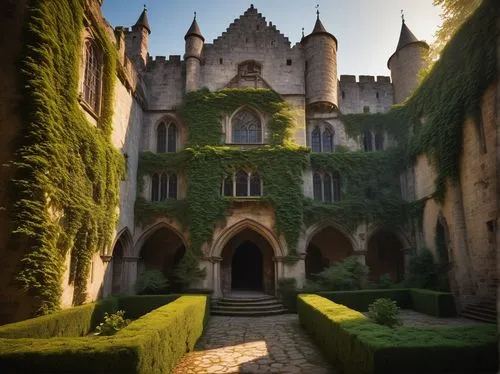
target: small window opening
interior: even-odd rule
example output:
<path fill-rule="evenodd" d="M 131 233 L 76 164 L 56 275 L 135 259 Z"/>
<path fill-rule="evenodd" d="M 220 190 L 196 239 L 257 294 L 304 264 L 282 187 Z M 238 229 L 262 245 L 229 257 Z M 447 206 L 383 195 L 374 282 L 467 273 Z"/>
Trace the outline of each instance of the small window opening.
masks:
<path fill-rule="evenodd" d="M 223 62 L 223 58 L 219 58 L 219 64 L 221 64 L 222 66 Z"/>
<path fill-rule="evenodd" d="M 341 95 L 342 99 L 345 99 L 345 92 L 343 91 L 342 90 Z"/>
<path fill-rule="evenodd" d="M 256 30 L 260 30 L 260 25 L 257 25 L 256 28 Z"/>
<path fill-rule="evenodd" d="M 495 229 L 496 231 L 495 224 L 495 220 L 490 220 L 486 222 L 488 234 L 488 242 L 491 244 L 493 244 L 495 240 Z"/>
<path fill-rule="evenodd" d="M 368 106 L 364 106 L 363 109 L 363 113 L 369 113 L 370 111 L 370 107 Z"/>
<path fill-rule="evenodd" d="M 379 92 L 376 92 L 376 98 L 379 99 L 380 95 L 379 96 Z"/>
<path fill-rule="evenodd" d="M 287 66 L 293 65 L 292 64 L 292 60 L 291 59 L 287 59 L 286 62 Z"/>

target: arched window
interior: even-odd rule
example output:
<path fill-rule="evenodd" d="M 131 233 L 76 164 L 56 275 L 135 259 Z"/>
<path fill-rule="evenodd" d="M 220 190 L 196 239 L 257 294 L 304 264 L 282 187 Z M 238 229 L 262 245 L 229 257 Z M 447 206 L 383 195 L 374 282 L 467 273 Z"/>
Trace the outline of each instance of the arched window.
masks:
<path fill-rule="evenodd" d="M 382 133 L 378 132 L 375 135 L 375 150 L 379 151 L 384 149 L 384 136 Z"/>
<path fill-rule="evenodd" d="M 243 170 L 239 170 L 233 175 L 228 176 L 224 178 L 222 186 L 222 196 L 234 197 L 257 197 L 262 196 L 262 181 L 260 176 L 258 172 L 254 172 L 250 173 Z"/>
<path fill-rule="evenodd" d="M 158 126 L 156 131 L 157 149 L 157 153 L 173 152 L 177 152 L 177 127 L 174 123 L 170 123 L 167 125 L 162 121 Z"/>
<path fill-rule="evenodd" d="M 151 199 L 153 202 L 158 201 L 159 201 L 160 195 L 160 179 L 157 173 L 153 174 L 152 179 Z"/>
<path fill-rule="evenodd" d="M 326 202 L 331 202 L 340 201 L 340 178 L 337 173 L 332 173 L 320 171 L 316 171 L 313 175 L 313 192 L 314 200 Z"/>
<path fill-rule="evenodd" d="M 162 153 L 166 152 L 167 129 L 166 125 L 162 122 L 158 125 L 157 130 L 157 153 Z"/>
<path fill-rule="evenodd" d="M 312 132 L 311 135 L 311 144 L 312 152 L 321 152 L 321 134 L 320 130 L 318 126 L 316 126 Z"/>
<path fill-rule="evenodd" d="M 248 174 L 243 171 L 238 171 L 236 174 L 236 196 L 248 196 Z"/>
<path fill-rule="evenodd" d="M 168 129 L 168 135 L 167 152 L 176 152 L 177 150 L 177 128 L 175 124 L 174 123 L 170 123 Z"/>
<path fill-rule="evenodd" d="M 327 202 L 331 202 L 332 200 L 332 179 L 330 175 L 331 174 L 325 173 L 323 177 L 323 187 L 324 185 L 323 192 L 323 201 Z"/>
<path fill-rule="evenodd" d="M 262 143 L 262 127 L 260 119 L 257 114 L 251 111 L 247 110 L 241 110 L 235 114 L 232 119 L 232 143 L 239 144 L 258 144 Z"/>
<path fill-rule="evenodd" d="M 373 136 L 371 132 L 372 131 L 365 131 L 364 136 L 364 150 L 367 151 L 372 151 L 373 149 Z"/>
<path fill-rule="evenodd" d="M 324 131 L 322 135 L 322 151 L 325 152 L 333 152 L 333 132 L 327 126 Z"/>
<path fill-rule="evenodd" d="M 166 173 L 164 172 L 160 175 L 156 174 L 156 173 L 152 175 L 152 179 L 151 200 L 154 202 L 163 201 L 167 199 L 177 199 L 177 187 L 178 179 L 176 173 Z"/>
<path fill-rule="evenodd" d="M 261 196 L 261 181 L 260 177 L 258 173 L 252 173 L 250 177 L 250 196 Z"/>
<path fill-rule="evenodd" d="M 160 179 L 160 201 L 162 201 L 166 200 L 168 195 L 169 177 L 166 173 L 162 173 Z"/>
<path fill-rule="evenodd" d="M 102 63 L 101 54 L 94 42 L 88 39 L 85 43 L 85 69 L 83 85 L 83 98 L 93 111 L 98 114 L 100 109 L 101 87 L 101 81 Z"/>
<path fill-rule="evenodd" d="M 322 193 L 322 179 L 320 174 L 318 173 L 314 173 L 313 178 L 313 186 L 314 200 L 321 201 L 323 200 Z"/>

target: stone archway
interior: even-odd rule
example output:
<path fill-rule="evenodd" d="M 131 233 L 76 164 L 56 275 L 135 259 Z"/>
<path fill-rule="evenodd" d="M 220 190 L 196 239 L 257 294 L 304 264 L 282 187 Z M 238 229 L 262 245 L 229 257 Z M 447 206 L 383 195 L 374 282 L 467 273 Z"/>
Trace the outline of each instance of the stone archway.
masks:
<path fill-rule="evenodd" d="M 273 259 L 274 255 L 273 249 L 267 240 L 259 233 L 249 228 L 246 228 L 237 233 L 225 244 L 221 254 L 222 259 L 221 264 L 221 289 L 223 294 L 227 294 L 238 291 L 250 291 L 263 292 L 267 294 L 275 294 L 275 272 Z"/>
<path fill-rule="evenodd" d="M 139 256 L 139 260 L 137 272 L 138 275 L 147 270 L 160 270 L 170 281 L 174 290 L 178 285 L 173 276 L 173 272 L 176 266 L 181 260 L 186 250 L 185 245 L 181 237 L 171 229 L 165 226 L 160 226 L 145 239 L 140 249 Z"/>
<path fill-rule="evenodd" d="M 312 279 L 316 273 L 318 273 L 332 264 L 343 260 L 353 254 L 353 246 L 350 239 L 342 232 L 338 229 L 332 226 L 327 226 L 318 230 L 311 236 L 306 251 L 305 265 L 306 277 L 308 279 Z"/>
<path fill-rule="evenodd" d="M 402 280 L 404 276 L 404 246 L 398 236 L 390 231 L 386 230 L 379 230 L 372 235 L 368 241 L 366 257 L 366 265 L 369 267 L 372 280 L 377 281 L 383 274 L 388 274 L 392 280 L 392 281 L 397 282 Z"/>
<path fill-rule="evenodd" d="M 111 278 L 111 285 L 106 289 L 111 290 L 111 294 L 117 294 L 126 290 L 127 288 L 125 263 L 124 259 L 130 250 L 132 239 L 129 231 L 126 227 L 118 234 L 110 256 L 111 263 L 110 274 L 106 276 Z"/>

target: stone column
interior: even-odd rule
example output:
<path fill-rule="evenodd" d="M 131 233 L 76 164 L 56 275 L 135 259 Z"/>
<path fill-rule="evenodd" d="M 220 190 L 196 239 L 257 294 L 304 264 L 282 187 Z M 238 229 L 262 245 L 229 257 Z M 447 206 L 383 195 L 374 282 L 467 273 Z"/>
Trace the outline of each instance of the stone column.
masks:
<path fill-rule="evenodd" d="M 112 261 L 112 256 L 108 255 L 100 255 L 101 259 L 103 263 L 104 268 L 105 268 L 103 280 L 102 297 L 104 298 L 110 295 L 112 291 L 112 287 L 113 269 L 111 259 Z"/>
<path fill-rule="evenodd" d="M 305 253 L 301 253 L 299 258 L 296 262 L 292 263 L 283 263 L 283 267 L 284 269 L 283 273 L 283 277 L 290 278 L 295 278 L 297 282 L 297 287 L 300 288 L 303 286 L 305 279 Z"/>
<path fill-rule="evenodd" d="M 354 250 L 352 256 L 355 257 L 361 264 L 366 265 L 366 258 L 367 250 Z"/>
<path fill-rule="evenodd" d="M 222 257 L 215 257 L 215 256 L 210 258 L 212 265 L 212 280 L 213 298 L 217 299 L 218 298 L 222 298 L 223 296 L 221 285 L 221 267 Z"/>
<path fill-rule="evenodd" d="M 131 256 L 127 257 L 123 257 L 123 268 L 122 281 L 124 286 L 122 291 L 132 293 L 134 292 L 134 286 L 136 282 L 137 278 L 137 263 L 140 257 Z"/>
<path fill-rule="evenodd" d="M 414 250 L 412 247 L 407 247 L 400 250 L 403 252 L 404 260 L 404 272 L 406 276 L 407 270 L 409 268 L 409 264 L 412 254 L 413 256 Z"/>
<path fill-rule="evenodd" d="M 274 292 L 275 296 L 277 296 L 278 288 L 278 280 L 284 277 L 284 266 L 283 257 L 281 256 L 275 256 L 277 257 L 273 257 L 274 267 L 274 283 L 275 287 L 274 288 Z"/>

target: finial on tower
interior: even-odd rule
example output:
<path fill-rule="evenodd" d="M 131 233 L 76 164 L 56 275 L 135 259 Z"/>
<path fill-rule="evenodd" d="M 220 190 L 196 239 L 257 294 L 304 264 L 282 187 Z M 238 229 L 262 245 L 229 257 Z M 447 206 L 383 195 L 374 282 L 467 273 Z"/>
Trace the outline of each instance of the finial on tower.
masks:
<path fill-rule="evenodd" d="M 319 4 L 316 4 L 315 8 L 317 9 L 316 13 L 317 15 L 317 19 L 319 19 L 319 13 L 320 15 L 319 8 Z"/>
<path fill-rule="evenodd" d="M 306 37 L 305 36 L 304 31 L 304 27 L 302 27 L 302 38 Z"/>
<path fill-rule="evenodd" d="M 147 11 L 147 5 L 146 4 L 142 5 L 144 6 L 144 11 Z"/>
<path fill-rule="evenodd" d="M 194 20 L 196 20 L 197 13 L 198 12 L 194 11 Z"/>
<path fill-rule="evenodd" d="M 405 22 L 404 14 L 404 10 L 402 8 L 401 10 L 401 15 L 403 25 Z"/>

